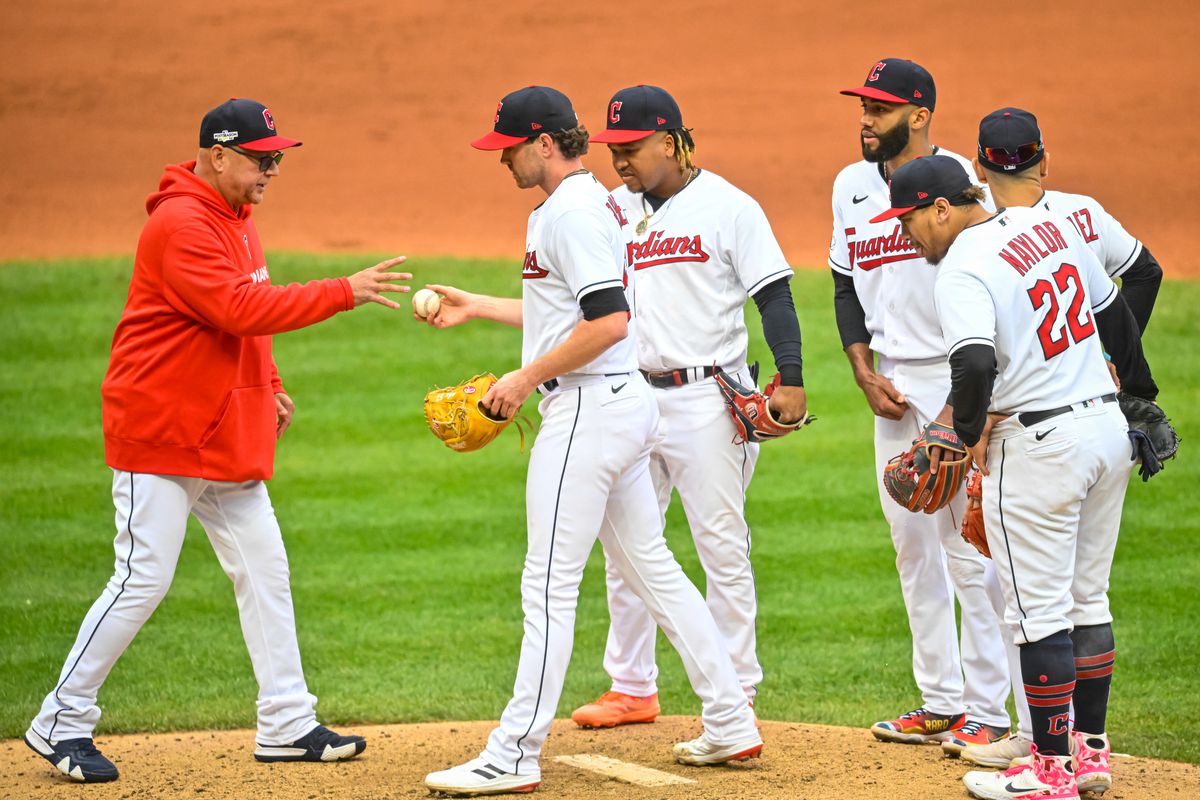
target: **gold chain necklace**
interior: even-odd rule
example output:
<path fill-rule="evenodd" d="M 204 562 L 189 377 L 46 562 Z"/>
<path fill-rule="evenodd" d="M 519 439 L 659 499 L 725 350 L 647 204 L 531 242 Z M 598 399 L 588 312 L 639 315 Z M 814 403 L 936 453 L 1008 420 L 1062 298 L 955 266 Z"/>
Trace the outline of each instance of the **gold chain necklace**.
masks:
<path fill-rule="evenodd" d="M 638 236 L 644 235 L 648 228 L 649 220 L 652 214 L 658 211 L 653 212 L 647 208 L 645 197 L 645 191 L 641 196 L 641 203 L 644 214 L 643 220 L 638 223 L 635 229 Z M 681 192 L 697 177 L 700 171 L 698 168 L 693 167 L 688 178 L 680 189 L 670 197 L 662 207 L 657 210 L 662 210 Z"/>

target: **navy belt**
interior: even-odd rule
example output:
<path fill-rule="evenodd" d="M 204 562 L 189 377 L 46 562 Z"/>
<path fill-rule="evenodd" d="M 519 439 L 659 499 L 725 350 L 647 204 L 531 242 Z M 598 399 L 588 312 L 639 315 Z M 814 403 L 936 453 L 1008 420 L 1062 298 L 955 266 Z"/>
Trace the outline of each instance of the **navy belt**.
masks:
<path fill-rule="evenodd" d="M 1073 404 L 1061 407 L 1044 411 L 1022 412 L 1016 416 L 1021 425 L 1027 428 L 1051 418 L 1068 412 L 1072 410 Z M 1117 401 L 1116 393 L 1109 393 L 1098 398 L 1104 403 L 1112 403 Z"/>
<path fill-rule="evenodd" d="M 705 367 L 687 368 L 658 372 L 652 372 L 644 370 L 639 370 L 650 385 L 656 388 L 668 388 L 686 385 L 692 380 L 689 375 L 690 370 L 698 370 L 705 380 L 716 374 L 718 368 L 714 366 Z"/>

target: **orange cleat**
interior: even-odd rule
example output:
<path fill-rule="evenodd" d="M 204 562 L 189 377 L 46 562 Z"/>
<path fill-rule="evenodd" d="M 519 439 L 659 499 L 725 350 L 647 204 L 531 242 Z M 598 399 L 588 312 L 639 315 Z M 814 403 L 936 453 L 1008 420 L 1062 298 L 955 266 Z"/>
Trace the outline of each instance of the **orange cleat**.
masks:
<path fill-rule="evenodd" d="M 598 699 L 575 710 L 570 719 L 583 728 L 602 728 L 637 723 L 650 723 L 655 721 L 660 712 L 657 693 L 646 697 L 636 697 L 613 691 L 607 691 Z"/>

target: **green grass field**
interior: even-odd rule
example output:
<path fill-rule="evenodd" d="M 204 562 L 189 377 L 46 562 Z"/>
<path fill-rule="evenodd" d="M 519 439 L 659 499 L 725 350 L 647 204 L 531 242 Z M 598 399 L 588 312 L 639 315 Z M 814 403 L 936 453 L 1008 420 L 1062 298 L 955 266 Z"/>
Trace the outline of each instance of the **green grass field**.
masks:
<path fill-rule="evenodd" d="M 420 402 L 426 389 L 486 370 L 501 373 L 519 365 L 519 332 L 486 323 L 440 333 L 376 305 L 276 339 L 277 362 L 298 408 L 296 423 L 281 444 L 272 492 L 290 552 L 297 617 L 306 670 L 324 722 L 337 723 L 497 718 L 511 689 L 521 632 L 519 577 L 524 549 L 523 487 L 526 458 L 511 430 L 484 451 L 464 456 L 447 450 L 426 431 Z M 810 407 L 821 420 L 802 434 L 764 447 L 749 499 L 760 600 L 760 654 L 767 674 L 756 710 L 765 718 L 862 726 L 920 704 L 910 675 L 910 643 L 889 541 L 872 479 L 871 417 L 837 344 L 828 274 L 822 270 L 798 274 L 794 288 L 803 326 Z M 84 613 L 112 572 L 113 511 L 101 440 L 99 386 L 127 287 L 131 259 L 0 264 L 5 311 L 0 337 L 0 586 L 0 737 L 20 736 L 56 676 Z M 1165 283 L 1146 345 L 1168 409 L 1185 437 L 1184 455 L 1149 485 L 1131 485 L 1112 583 L 1119 655 L 1109 725 L 1118 750 L 1200 763 L 1200 607 L 1195 488 L 1200 474 L 1190 450 L 1200 421 L 1194 310 L 1200 303 L 1200 283 Z M 116 667 L 100 697 L 105 713 L 100 732 L 252 727 L 256 689 L 238 625 L 232 591 L 199 527 L 192 523 L 170 595 Z M 559 715 L 608 687 L 600 662 L 607 624 L 601 554 L 596 548 L 582 586 L 575 654 Z M 518 264 L 413 258 L 409 265 L 420 279 L 510 295 L 519 291 Z M 373 260 L 276 254 L 271 263 L 275 282 L 342 274 Z M 665 713 L 698 713 L 678 659 L 665 641 L 659 645 Z M 678 503 L 669 517 L 669 538 L 692 577 L 703 581 Z M 769 352 L 756 335 L 751 355 L 769 362 Z"/>

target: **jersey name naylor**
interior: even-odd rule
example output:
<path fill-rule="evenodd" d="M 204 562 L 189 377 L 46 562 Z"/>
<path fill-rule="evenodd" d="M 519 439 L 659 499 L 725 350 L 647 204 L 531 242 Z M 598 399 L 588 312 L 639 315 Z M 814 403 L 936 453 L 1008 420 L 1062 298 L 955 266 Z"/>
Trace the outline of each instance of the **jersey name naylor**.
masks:
<path fill-rule="evenodd" d="M 903 233 L 900 225 L 896 224 L 891 233 L 856 242 L 852 238 L 856 232 L 856 228 L 845 228 L 848 245 L 849 264 L 851 268 L 857 267 L 865 271 L 873 270 L 885 264 L 919 257 Z"/>
<path fill-rule="evenodd" d="M 707 262 L 711 256 L 704 250 L 700 235 L 667 237 L 662 231 L 655 231 L 643 242 L 627 242 L 627 261 L 634 266 L 635 271 L 670 263 L 700 263 Z"/>

